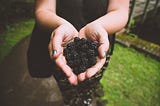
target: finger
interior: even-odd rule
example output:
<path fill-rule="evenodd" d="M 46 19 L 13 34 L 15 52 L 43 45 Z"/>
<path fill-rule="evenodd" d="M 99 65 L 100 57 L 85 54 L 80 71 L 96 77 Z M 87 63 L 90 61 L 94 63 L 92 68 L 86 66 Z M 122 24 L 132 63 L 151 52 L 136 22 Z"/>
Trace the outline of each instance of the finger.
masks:
<path fill-rule="evenodd" d="M 98 50 L 100 58 L 105 58 L 106 54 L 106 50 L 107 52 L 109 48 L 109 43 L 108 36 L 107 32 L 104 30 L 103 30 L 98 34 L 100 34 L 99 37 L 100 35 L 99 42 L 99 46 Z"/>
<path fill-rule="evenodd" d="M 101 59 L 92 67 L 86 70 L 86 78 L 90 78 L 95 75 L 98 71 L 100 71 L 103 66 L 105 62 L 106 58 L 102 58 L 104 59 Z"/>
<path fill-rule="evenodd" d="M 80 38 L 86 38 L 85 35 L 85 29 L 83 28 L 79 31 L 78 36 Z"/>
<path fill-rule="evenodd" d="M 52 53 L 53 55 L 52 51 L 53 49 L 51 41 L 48 46 L 48 49 L 51 60 L 52 58 L 53 60 Z"/>
<path fill-rule="evenodd" d="M 66 64 L 66 60 L 65 59 L 63 55 L 62 57 L 62 53 L 58 58 L 55 59 L 55 62 L 60 69 L 64 72 L 68 79 L 70 83 L 76 85 L 78 83 L 77 78 L 77 76 L 73 73 L 71 68 Z"/>
<path fill-rule="evenodd" d="M 86 72 L 82 72 L 84 73 L 80 73 L 78 76 L 78 81 L 82 82 L 83 81 L 86 79 Z"/>
<path fill-rule="evenodd" d="M 57 31 L 55 31 L 54 33 L 53 31 L 53 36 L 51 40 L 52 40 L 52 45 L 53 53 L 52 51 L 53 58 L 57 58 L 62 52 L 63 50 L 62 46 L 62 42 L 63 36 L 62 38 L 63 35 Z"/>
<path fill-rule="evenodd" d="M 78 84 L 77 77 L 76 75 L 72 73 L 72 74 L 68 79 L 69 83 L 72 85 L 77 85 Z"/>
<path fill-rule="evenodd" d="M 76 34 L 75 34 L 71 36 L 69 35 L 70 36 L 66 36 L 63 38 L 62 47 L 65 47 L 68 43 L 73 41 L 75 37 L 79 36 Z"/>
<path fill-rule="evenodd" d="M 62 55 L 62 54 L 57 58 L 56 57 L 55 62 L 58 67 L 61 68 L 64 73 L 65 73 L 67 77 L 70 77 L 72 73 L 72 72 L 71 68 L 67 65 L 66 66 L 66 61 Z"/>

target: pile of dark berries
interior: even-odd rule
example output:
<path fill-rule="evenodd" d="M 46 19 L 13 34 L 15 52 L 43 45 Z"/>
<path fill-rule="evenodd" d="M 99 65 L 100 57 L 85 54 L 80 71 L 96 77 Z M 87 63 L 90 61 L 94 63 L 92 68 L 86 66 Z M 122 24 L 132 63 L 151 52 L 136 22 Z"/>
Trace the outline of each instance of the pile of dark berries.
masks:
<path fill-rule="evenodd" d="M 95 65 L 97 61 L 98 51 L 98 44 L 92 41 L 88 40 L 84 38 L 81 38 L 81 39 L 77 37 L 75 37 L 73 42 L 68 43 L 65 49 L 64 50 L 63 55 L 65 56 L 67 63 L 73 70 L 76 75 L 78 75 L 78 74 L 83 72 L 87 70 L 86 69 L 91 67 L 91 66 Z"/>

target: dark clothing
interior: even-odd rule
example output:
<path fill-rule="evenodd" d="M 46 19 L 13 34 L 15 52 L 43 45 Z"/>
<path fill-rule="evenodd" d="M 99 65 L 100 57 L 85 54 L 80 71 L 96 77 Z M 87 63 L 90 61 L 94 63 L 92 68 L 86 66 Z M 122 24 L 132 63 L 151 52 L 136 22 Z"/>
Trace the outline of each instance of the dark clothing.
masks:
<path fill-rule="evenodd" d="M 75 26 L 75 29 L 76 27 L 78 31 L 79 30 L 88 23 L 95 20 L 100 17 L 106 14 L 108 5 L 108 0 L 67 0 L 67 3 L 66 0 L 57 0 L 57 14 L 62 17 L 64 18 Z"/>
<path fill-rule="evenodd" d="M 92 96 L 96 95 L 96 89 L 98 85 L 99 87 L 97 88 L 101 88 L 99 82 L 102 76 L 104 70 L 108 63 L 110 55 L 112 54 L 114 41 L 114 34 L 109 37 L 110 44 L 110 48 L 107 57 L 106 63 L 102 69 L 102 71 L 91 78 L 81 83 L 77 86 L 71 86 L 63 72 L 58 69 L 54 63 L 54 61 L 51 61 L 50 56 L 49 58 L 48 46 L 50 38 L 51 32 L 46 32 L 45 30 L 41 30 L 37 27 L 36 23 L 31 37 L 30 44 L 30 45 L 28 49 L 28 65 L 29 71 L 32 77 L 40 77 L 40 78 L 44 77 L 48 77 L 52 75 L 54 76 L 59 86 L 61 91 L 64 98 L 65 103 L 67 103 L 74 106 L 90 106 L 88 105 L 84 105 L 79 103 L 82 102 L 82 101 L 86 103 L 90 102 L 90 98 L 92 98 Z M 88 23 L 106 14 L 108 4 L 108 0 L 61 0 L 57 0 L 57 14 L 65 19 L 71 23 L 78 31 L 84 26 Z M 70 94 L 69 96 L 67 95 Z"/>

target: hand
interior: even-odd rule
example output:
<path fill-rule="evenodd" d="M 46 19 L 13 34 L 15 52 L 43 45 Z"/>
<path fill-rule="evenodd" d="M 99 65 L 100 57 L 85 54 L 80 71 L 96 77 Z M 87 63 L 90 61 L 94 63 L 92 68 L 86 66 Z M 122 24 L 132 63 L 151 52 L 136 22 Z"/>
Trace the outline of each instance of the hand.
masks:
<path fill-rule="evenodd" d="M 66 24 L 62 24 L 58 27 L 52 32 L 50 41 L 49 46 L 49 50 L 51 59 L 54 59 L 55 62 L 60 69 L 65 73 L 68 78 L 68 82 L 69 80 L 70 84 L 77 85 L 78 81 L 77 80 L 77 76 L 73 73 L 71 68 L 66 64 L 66 60 L 64 56 L 63 55 L 63 47 L 69 42 L 74 39 L 74 37 L 78 36 L 78 33 L 76 29 L 69 23 L 64 23 Z"/>
<path fill-rule="evenodd" d="M 98 71 L 100 71 L 104 64 L 106 60 L 106 51 L 108 50 L 109 46 L 108 34 L 107 32 L 98 22 L 94 21 L 93 22 L 88 24 L 80 30 L 79 35 L 77 35 L 81 38 L 85 38 L 93 41 L 98 43 L 99 44 L 99 48 L 98 49 L 99 55 L 97 61 L 97 63 L 93 66 L 92 67 L 87 69 L 85 72 L 81 73 L 78 75 L 78 79 L 79 81 L 83 81 L 88 78 L 90 78 L 95 75 Z"/>

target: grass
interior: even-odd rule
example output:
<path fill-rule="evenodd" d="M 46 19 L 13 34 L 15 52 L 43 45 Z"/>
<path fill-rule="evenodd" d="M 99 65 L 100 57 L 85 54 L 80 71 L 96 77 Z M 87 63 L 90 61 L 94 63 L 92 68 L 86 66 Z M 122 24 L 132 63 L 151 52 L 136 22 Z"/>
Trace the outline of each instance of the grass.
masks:
<path fill-rule="evenodd" d="M 107 99 L 109 103 L 108 104 L 107 106 L 159 106 L 160 104 L 159 99 L 160 101 L 160 62 L 157 61 L 140 53 L 135 50 L 131 48 L 124 47 L 118 44 L 115 44 L 115 48 L 113 56 L 112 56 L 108 67 L 101 81 L 104 87 L 105 95 L 102 99 Z M 34 19 L 29 19 L 31 20 L 27 20 L 11 25 L 8 26 L 6 31 L 1 35 L 0 36 L 0 63 L 4 58 L 4 57 L 8 55 L 14 46 L 25 37 L 29 35 L 31 33 L 34 23 Z"/>
<path fill-rule="evenodd" d="M 160 104 L 160 62 L 157 61 L 138 52 L 133 49 L 124 47 L 120 45 L 116 44 L 113 56 L 112 56 L 108 67 L 101 81 L 104 87 L 105 95 L 102 99 L 107 99 L 109 103 L 108 104 L 107 106 L 159 106 Z"/>
<path fill-rule="evenodd" d="M 31 33 L 34 25 L 34 20 L 32 19 L 27 19 L 29 20 L 24 20 L 11 25 L 6 26 L 6 30 L 2 33 L 0 35 L 0 63 L 2 62 L 4 58 L 8 55 L 14 46 L 20 41 Z"/>

